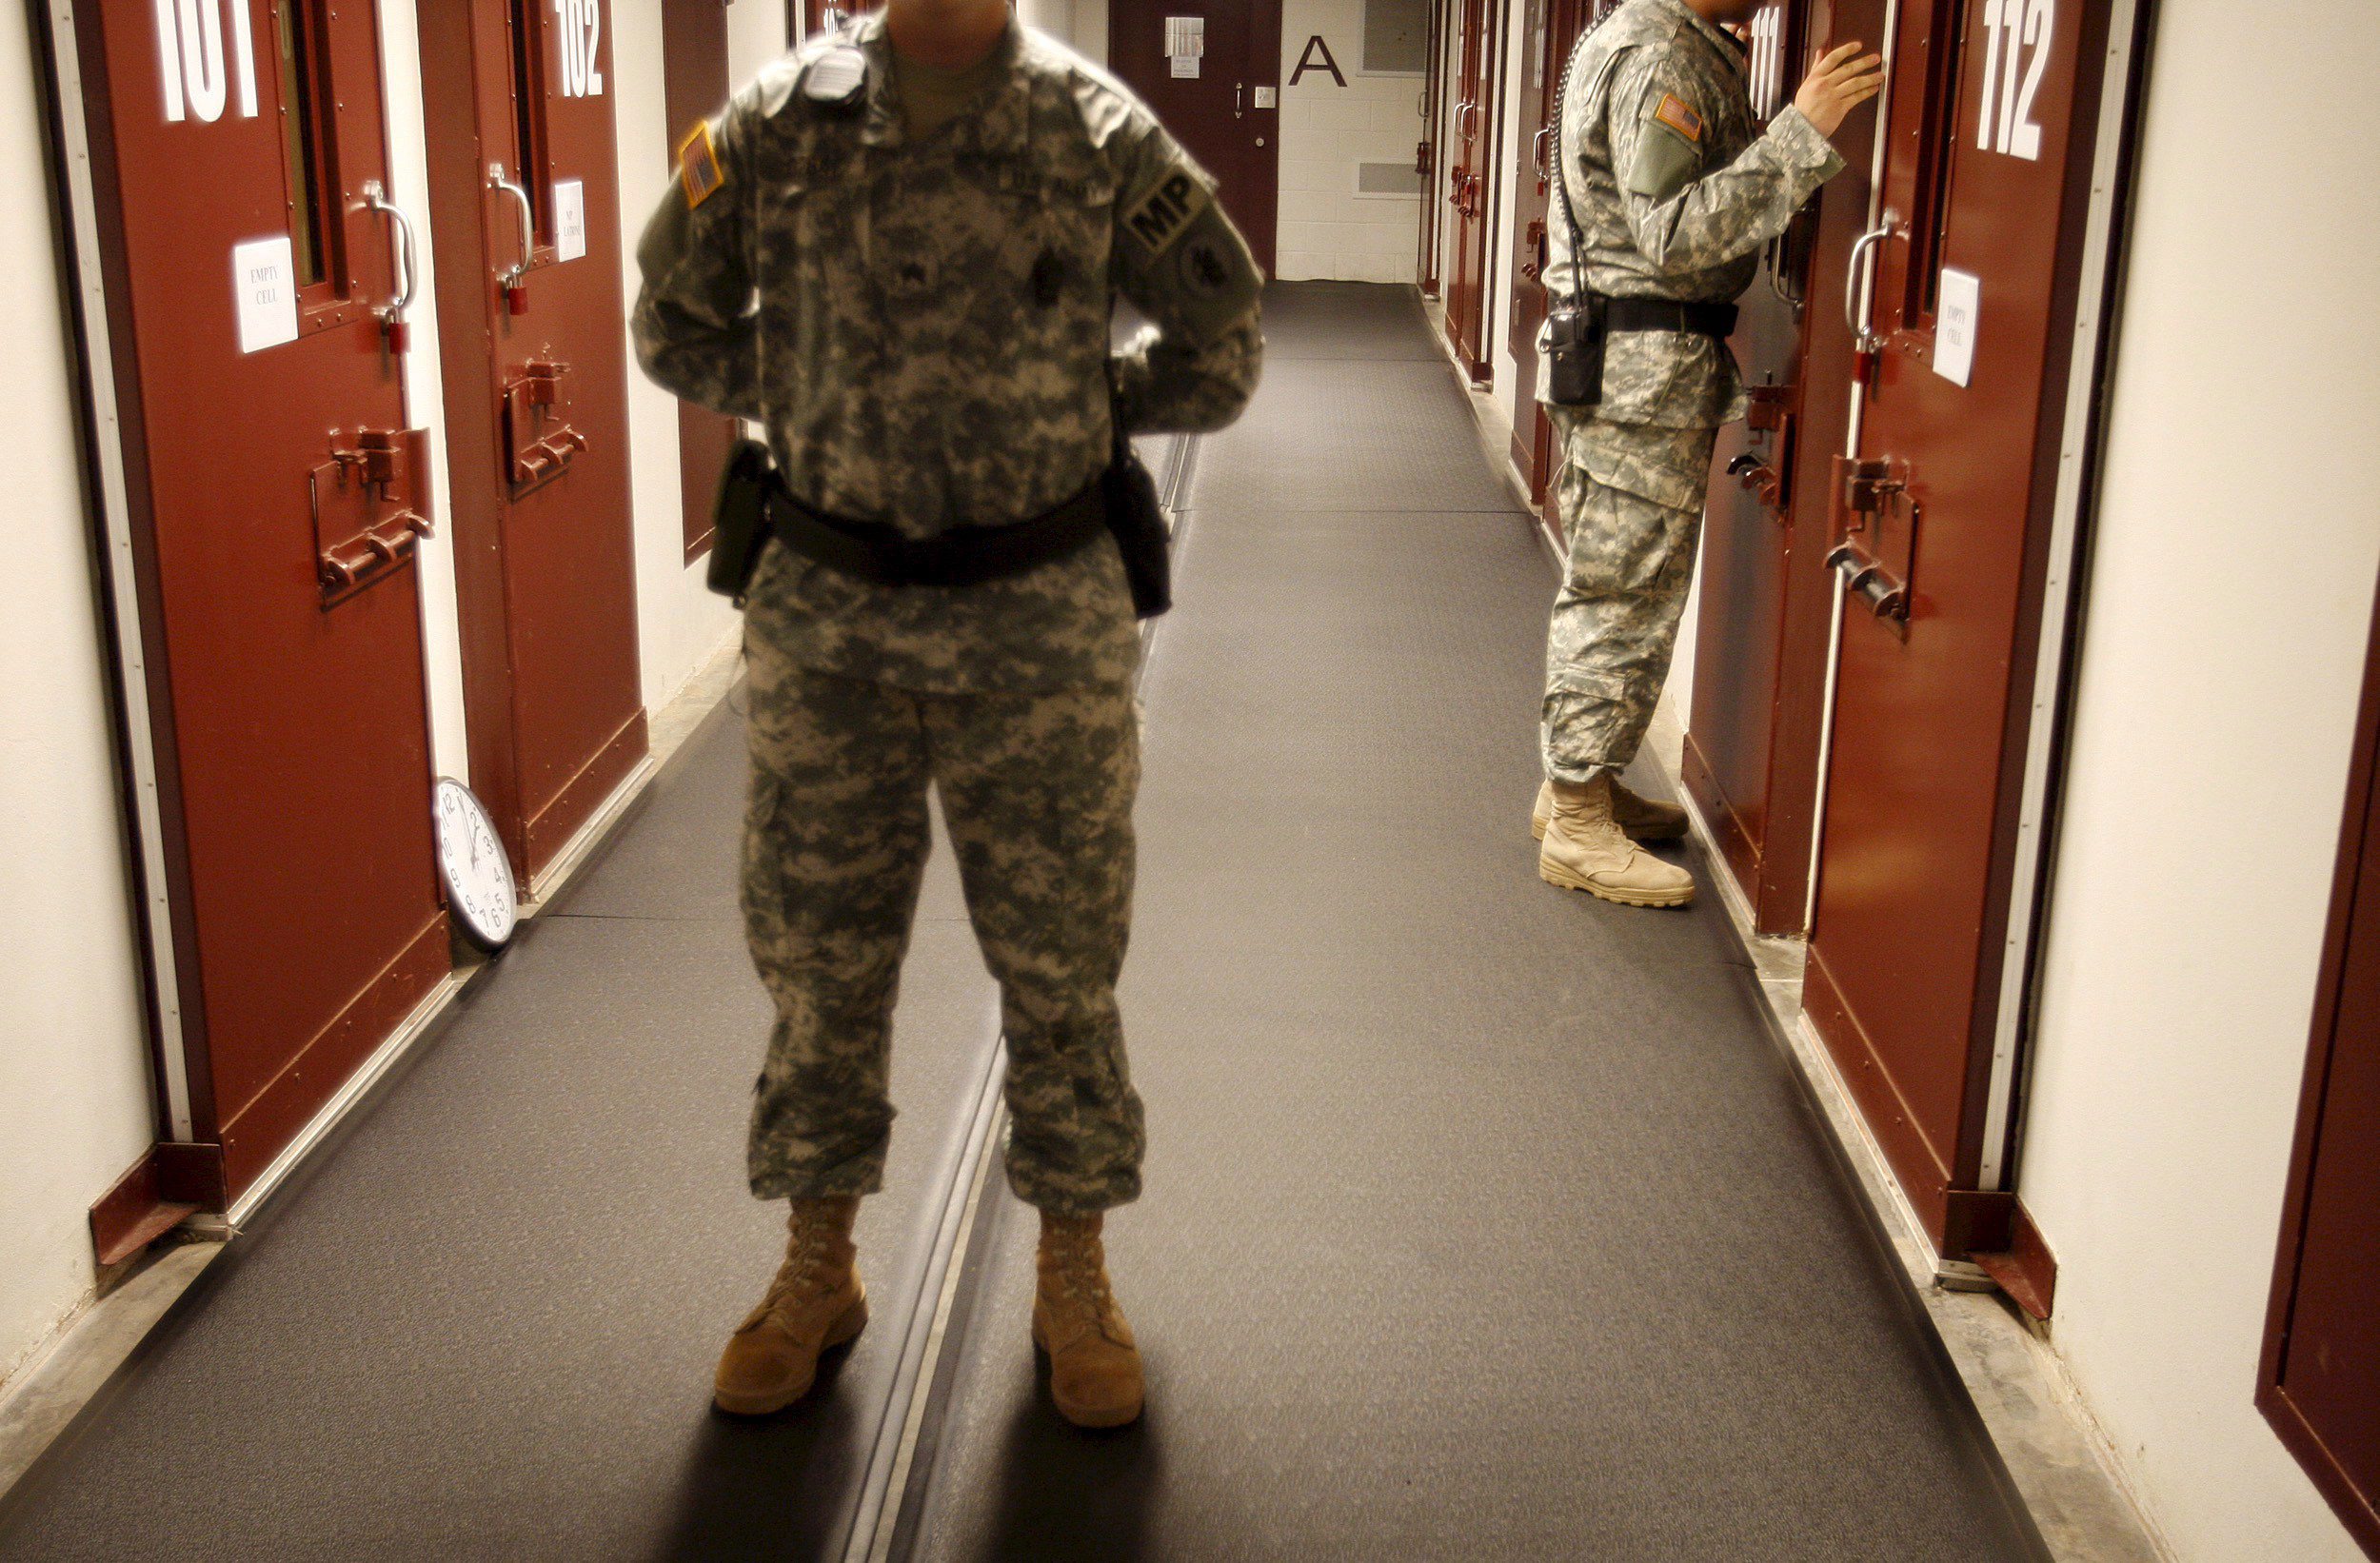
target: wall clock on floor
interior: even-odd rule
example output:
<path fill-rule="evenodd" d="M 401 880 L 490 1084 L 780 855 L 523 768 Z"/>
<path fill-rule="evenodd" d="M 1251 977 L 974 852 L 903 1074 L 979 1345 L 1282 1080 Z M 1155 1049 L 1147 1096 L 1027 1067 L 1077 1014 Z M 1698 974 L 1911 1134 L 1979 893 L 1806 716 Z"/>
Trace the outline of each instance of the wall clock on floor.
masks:
<path fill-rule="evenodd" d="M 435 789 L 434 805 L 439 870 L 452 914 L 468 938 L 490 952 L 504 947 L 514 932 L 518 919 L 517 888 L 509 862 L 485 806 L 462 782 L 442 777 Z"/>

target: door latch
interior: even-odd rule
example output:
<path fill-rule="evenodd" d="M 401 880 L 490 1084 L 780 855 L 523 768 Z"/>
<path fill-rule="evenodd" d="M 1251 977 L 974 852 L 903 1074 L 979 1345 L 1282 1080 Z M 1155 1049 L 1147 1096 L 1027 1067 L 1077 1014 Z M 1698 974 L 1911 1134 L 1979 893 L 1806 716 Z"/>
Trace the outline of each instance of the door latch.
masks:
<path fill-rule="evenodd" d="M 1771 384 L 1747 387 L 1747 426 L 1753 442 L 1768 441 L 1766 453 L 1749 449 L 1731 460 L 1726 469 L 1748 491 L 1754 493 L 1775 524 L 1783 524 L 1788 519 L 1790 483 L 1793 456 L 1793 433 L 1800 404 L 1798 384 Z"/>
<path fill-rule="evenodd" d="M 359 429 L 347 444 L 337 429 L 331 432 L 329 459 L 308 471 L 309 504 L 314 531 L 317 579 L 326 608 L 389 573 L 414 554 L 418 540 L 432 535 L 428 491 L 427 429 Z"/>
<path fill-rule="evenodd" d="M 1870 460 L 1837 457 L 1836 469 L 1843 508 L 1856 516 L 1875 516 L 1885 513 L 1894 496 L 1906 492 L 1907 481 L 1902 465 L 1889 459 Z M 1849 530 L 1859 530 L 1856 523 Z"/>
<path fill-rule="evenodd" d="M 506 385 L 504 416 L 508 480 L 516 494 L 559 476 L 587 445 L 587 439 L 565 420 L 570 406 L 562 386 L 571 366 L 553 360 L 533 360 Z"/>
<path fill-rule="evenodd" d="M 1910 614 L 1914 539 L 1922 510 L 1912 496 L 1910 465 L 1896 458 L 1865 459 L 1835 457 L 1831 550 L 1826 563 L 1845 577 L 1847 589 L 1866 601 L 1874 615 L 1905 634 Z"/>
<path fill-rule="evenodd" d="M 1772 513 L 1772 519 L 1781 522 L 1783 518 L 1783 480 L 1776 468 L 1762 461 L 1756 453 L 1746 451 L 1731 459 L 1726 468 L 1728 474 L 1736 478 L 1747 491 L 1755 494 L 1764 507 Z"/>

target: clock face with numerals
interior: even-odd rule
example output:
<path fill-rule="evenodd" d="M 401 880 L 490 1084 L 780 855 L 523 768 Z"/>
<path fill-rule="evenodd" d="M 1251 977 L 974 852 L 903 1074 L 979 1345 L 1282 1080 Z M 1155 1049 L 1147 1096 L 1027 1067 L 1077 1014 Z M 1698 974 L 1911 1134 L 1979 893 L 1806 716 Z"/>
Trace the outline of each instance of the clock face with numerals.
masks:
<path fill-rule="evenodd" d="M 452 913 L 470 939 L 493 951 L 509 940 L 517 922 L 517 891 L 510 864 L 485 807 L 464 783 L 449 778 L 437 782 L 434 806 L 439 865 Z"/>

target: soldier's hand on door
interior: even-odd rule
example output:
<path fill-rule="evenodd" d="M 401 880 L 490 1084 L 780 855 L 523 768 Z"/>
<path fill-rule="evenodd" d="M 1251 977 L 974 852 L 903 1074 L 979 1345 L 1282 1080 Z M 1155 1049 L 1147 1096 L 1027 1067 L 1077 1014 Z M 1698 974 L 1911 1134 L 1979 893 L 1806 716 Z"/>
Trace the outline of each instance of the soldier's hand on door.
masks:
<path fill-rule="evenodd" d="M 1857 40 L 1830 50 L 1816 62 L 1795 94 L 1795 105 L 1820 133 L 1831 137 L 1854 109 L 1880 92 L 1885 78 L 1881 55 L 1857 53 L 1862 45 Z"/>

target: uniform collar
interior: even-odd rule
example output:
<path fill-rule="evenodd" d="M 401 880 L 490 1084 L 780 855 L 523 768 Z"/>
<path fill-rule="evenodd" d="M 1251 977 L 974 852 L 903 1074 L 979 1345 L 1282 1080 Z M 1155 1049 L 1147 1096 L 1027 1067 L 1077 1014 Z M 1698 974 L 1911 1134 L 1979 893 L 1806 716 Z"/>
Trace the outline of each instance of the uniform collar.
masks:
<path fill-rule="evenodd" d="M 1710 45 L 1730 69 L 1741 75 L 1746 66 L 1746 53 L 1743 44 L 1703 17 L 1683 0 L 1649 0 L 1650 4 L 1680 20 Z"/>
<path fill-rule="evenodd" d="M 948 129 L 965 145 L 985 150 L 1014 150 L 1027 144 L 1031 79 L 1022 67 L 1025 43 L 1022 25 L 1012 10 L 1002 32 L 990 52 L 991 70 L 981 109 Z M 906 139 L 894 79 L 893 47 L 883 10 L 868 12 L 854 23 L 854 40 L 867 60 L 867 94 L 861 139 L 869 146 L 898 147 Z"/>

